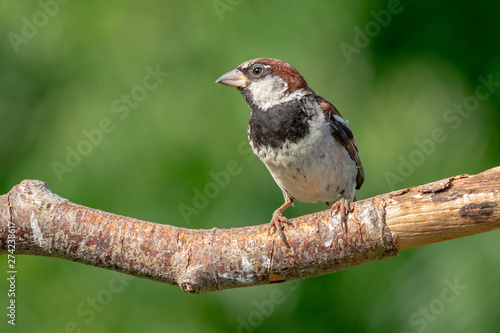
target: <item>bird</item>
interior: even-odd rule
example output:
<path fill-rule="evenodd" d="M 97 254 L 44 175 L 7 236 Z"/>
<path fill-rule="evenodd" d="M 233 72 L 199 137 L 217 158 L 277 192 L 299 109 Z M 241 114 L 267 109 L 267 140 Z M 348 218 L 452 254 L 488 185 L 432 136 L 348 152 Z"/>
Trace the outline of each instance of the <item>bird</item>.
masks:
<path fill-rule="evenodd" d="M 272 233 L 277 232 L 286 246 L 290 248 L 284 232 L 285 225 L 293 225 L 282 213 L 297 200 L 306 203 L 322 202 L 331 207 L 332 211 L 340 211 L 341 221 L 347 223 L 350 202 L 356 201 L 355 190 L 359 189 L 365 180 L 365 174 L 351 128 L 334 105 L 314 92 L 303 77 L 294 67 L 283 61 L 271 58 L 258 58 L 244 62 L 232 70 L 219 77 L 215 82 L 228 86 L 237 88 L 242 94 L 251 109 L 247 131 L 248 138 L 252 150 L 265 165 L 283 193 L 284 203 L 274 211 L 270 222 Z"/>

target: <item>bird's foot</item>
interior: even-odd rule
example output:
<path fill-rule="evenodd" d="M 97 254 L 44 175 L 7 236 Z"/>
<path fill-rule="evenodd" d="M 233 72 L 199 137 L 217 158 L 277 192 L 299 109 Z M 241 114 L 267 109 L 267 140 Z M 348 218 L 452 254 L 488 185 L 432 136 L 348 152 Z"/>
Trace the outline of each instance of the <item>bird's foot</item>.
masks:
<path fill-rule="evenodd" d="M 337 202 L 336 202 L 332 205 L 331 212 L 332 219 L 334 214 L 338 211 L 339 211 L 340 215 L 340 219 L 341 223 L 344 227 L 345 233 L 348 233 L 347 216 L 350 210 L 350 206 L 349 202 L 344 194 L 342 194 Z"/>
<path fill-rule="evenodd" d="M 270 224 L 271 225 L 269 233 L 271 234 L 277 231 L 282 240 L 285 244 L 287 248 L 290 248 L 290 246 L 283 231 L 285 227 L 284 225 L 286 224 L 293 227 L 293 225 L 287 218 L 283 216 L 281 211 L 278 208 L 273 214 Z"/>

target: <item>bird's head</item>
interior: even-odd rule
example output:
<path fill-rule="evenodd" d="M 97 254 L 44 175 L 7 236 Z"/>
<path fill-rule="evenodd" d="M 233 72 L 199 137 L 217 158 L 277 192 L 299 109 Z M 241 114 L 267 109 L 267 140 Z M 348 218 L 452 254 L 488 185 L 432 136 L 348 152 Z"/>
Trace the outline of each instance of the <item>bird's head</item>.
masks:
<path fill-rule="evenodd" d="M 236 68 L 217 79 L 215 83 L 221 83 L 225 85 L 238 88 L 242 93 L 251 107 L 256 106 L 261 109 L 265 110 L 290 98 L 297 94 L 301 94 L 307 87 L 307 83 L 297 70 L 287 63 L 276 59 L 266 58 L 259 58 L 244 62 Z"/>

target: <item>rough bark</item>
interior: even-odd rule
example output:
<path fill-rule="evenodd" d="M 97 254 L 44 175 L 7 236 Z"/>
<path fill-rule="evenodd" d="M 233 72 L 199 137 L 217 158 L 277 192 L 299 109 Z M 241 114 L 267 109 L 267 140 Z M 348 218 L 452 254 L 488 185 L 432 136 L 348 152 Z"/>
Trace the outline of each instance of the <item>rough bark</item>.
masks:
<path fill-rule="evenodd" d="M 197 230 L 147 222 L 74 204 L 52 193 L 44 182 L 26 179 L 0 198 L 0 254 L 35 255 L 58 257 L 180 286 L 186 292 L 195 293 L 289 281 L 330 273 L 379 259 L 395 256 L 400 250 L 493 230 L 500 228 L 500 166 L 474 176 L 463 175 L 420 186 L 381 195 L 351 204 L 346 231 L 337 214 L 328 210 L 292 219 L 293 227 L 287 227 L 285 233 L 291 247 L 287 248 L 277 233 L 269 233 L 269 224 L 241 228 Z"/>

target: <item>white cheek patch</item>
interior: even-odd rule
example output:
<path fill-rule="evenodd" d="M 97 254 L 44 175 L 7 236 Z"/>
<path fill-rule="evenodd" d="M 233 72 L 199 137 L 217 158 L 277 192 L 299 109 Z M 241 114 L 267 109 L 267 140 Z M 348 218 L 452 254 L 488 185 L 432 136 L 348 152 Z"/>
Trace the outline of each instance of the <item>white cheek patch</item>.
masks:
<path fill-rule="evenodd" d="M 265 110 L 281 101 L 281 100 L 285 93 L 287 88 L 287 84 L 282 79 L 274 77 L 269 76 L 255 82 L 250 83 L 247 88 L 250 92 L 254 101 Z"/>
<path fill-rule="evenodd" d="M 279 77 L 268 76 L 263 78 L 257 82 L 253 82 L 248 85 L 247 88 L 251 94 L 253 101 L 265 111 L 274 106 L 294 99 L 305 95 L 302 89 L 295 91 L 291 93 L 287 93 L 288 85 L 283 79 Z"/>

